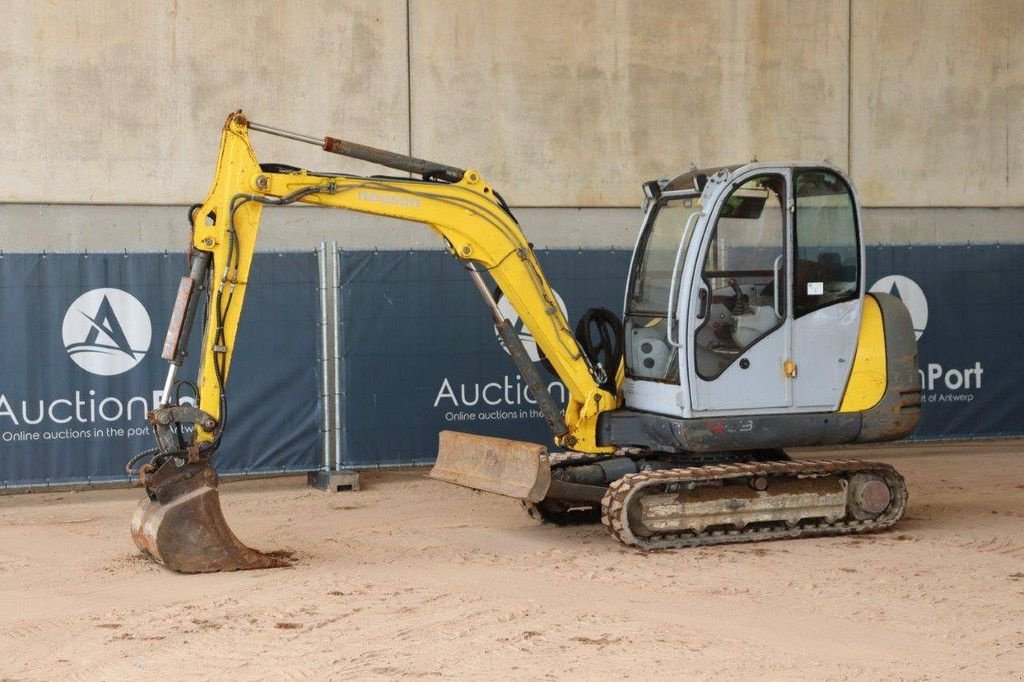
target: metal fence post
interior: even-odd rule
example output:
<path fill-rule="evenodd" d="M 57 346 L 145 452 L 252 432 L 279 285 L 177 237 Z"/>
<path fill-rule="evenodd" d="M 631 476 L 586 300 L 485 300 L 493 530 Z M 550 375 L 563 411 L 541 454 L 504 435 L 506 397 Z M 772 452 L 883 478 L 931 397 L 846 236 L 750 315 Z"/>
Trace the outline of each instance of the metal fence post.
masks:
<path fill-rule="evenodd" d="M 308 474 L 309 485 L 328 492 L 358 491 L 360 487 L 358 472 L 341 468 L 341 451 L 342 447 L 340 398 L 341 400 L 339 309 L 340 282 L 337 243 L 332 241 L 328 252 L 327 242 L 321 242 L 318 251 L 320 278 L 322 369 L 323 375 L 322 388 L 324 416 L 323 455 L 323 465 L 320 470 Z M 328 285 L 327 259 L 330 255 L 333 260 L 330 272 L 331 279 Z M 333 334 L 329 335 L 328 325 L 333 325 Z M 334 439 L 333 452 L 330 444 L 332 435 Z M 329 338 L 333 339 L 333 350 L 329 344 Z"/>
<path fill-rule="evenodd" d="M 326 256 L 326 242 L 321 241 L 317 249 L 319 281 L 321 346 L 320 358 L 322 379 L 321 386 L 321 396 L 323 408 L 323 469 L 331 469 L 331 447 L 330 443 L 331 427 L 331 416 L 329 383 L 328 312 L 328 290 Z"/>
<path fill-rule="evenodd" d="M 340 261 L 341 254 L 337 242 L 332 240 L 331 245 L 334 303 L 332 310 L 333 314 L 333 346 L 334 416 L 334 470 L 342 469 L 343 449 L 344 445 L 343 438 L 342 403 L 343 398 L 342 381 L 342 366 L 340 336 L 340 330 L 342 323 L 342 311 Z"/>

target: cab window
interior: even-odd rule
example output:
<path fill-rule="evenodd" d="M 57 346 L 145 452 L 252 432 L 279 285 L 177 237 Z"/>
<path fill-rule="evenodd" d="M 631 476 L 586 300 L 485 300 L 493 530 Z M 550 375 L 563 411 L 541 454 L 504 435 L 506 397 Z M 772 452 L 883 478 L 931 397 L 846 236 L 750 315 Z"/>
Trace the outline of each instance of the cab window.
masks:
<path fill-rule="evenodd" d="M 695 196 L 664 200 L 656 206 L 638 246 L 627 297 L 625 326 L 626 340 L 625 358 L 627 375 L 632 378 L 674 383 L 679 381 L 678 349 L 670 342 L 667 320 L 673 270 L 678 258 L 679 262 L 685 261 L 687 244 L 680 244 L 681 240 L 689 236 L 683 233 L 694 215 L 702 209 L 699 198 Z M 677 336 L 679 325 L 677 321 L 671 333 Z"/>
<path fill-rule="evenodd" d="M 782 175 L 765 174 L 751 178 L 734 188 L 721 207 L 704 262 L 701 275 L 707 288 L 698 305 L 697 315 L 702 321 L 696 332 L 694 351 L 696 372 L 702 379 L 711 380 L 717 377 L 749 348 L 782 324 L 785 316 L 785 296 L 776 295 L 776 283 L 784 280 L 786 182 Z"/>
<path fill-rule="evenodd" d="M 795 246 L 794 315 L 799 317 L 829 305 L 857 298 L 859 289 L 859 247 L 855 207 L 852 195 L 846 183 L 834 173 L 819 169 L 799 171 L 795 175 Z"/>

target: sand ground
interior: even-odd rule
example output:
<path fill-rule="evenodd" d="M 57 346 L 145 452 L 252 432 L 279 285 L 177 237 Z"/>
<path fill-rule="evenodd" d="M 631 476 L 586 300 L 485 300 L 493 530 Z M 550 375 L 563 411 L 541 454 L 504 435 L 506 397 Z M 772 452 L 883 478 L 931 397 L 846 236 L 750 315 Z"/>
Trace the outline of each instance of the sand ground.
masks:
<path fill-rule="evenodd" d="M 261 549 L 294 551 L 296 565 L 289 569 L 194 576 L 175 575 L 139 557 L 127 528 L 140 491 L 118 490 L 0 496 L 0 679 L 255 679 L 449 677 L 485 679 L 755 678 L 1019 679 L 1024 669 L 1024 442 L 916 447 L 854 453 L 894 463 L 908 478 L 911 494 L 907 515 L 895 530 L 877 535 L 642 553 L 617 545 L 600 526 L 568 528 L 540 525 L 524 515 L 516 502 L 426 480 L 422 469 L 364 474 L 362 492 L 329 494 L 309 489 L 299 477 L 222 485 L 224 511 L 240 538 Z"/>

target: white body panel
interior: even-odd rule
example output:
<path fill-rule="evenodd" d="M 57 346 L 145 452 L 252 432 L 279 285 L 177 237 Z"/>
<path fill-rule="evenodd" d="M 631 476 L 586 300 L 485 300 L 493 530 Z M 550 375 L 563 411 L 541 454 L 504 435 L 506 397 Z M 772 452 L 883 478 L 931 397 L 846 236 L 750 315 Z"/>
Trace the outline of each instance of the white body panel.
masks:
<path fill-rule="evenodd" d="M 680 402 L 680 395 L 684 394 L 679 385 L 642 380 L 626 379 L 623 384 L 623 394 L 626 406 L 632 409 L 648 412 L 681 417 L 688 416 Z M 684 402 L 689 403 L 688 399 Z"/>
<path fill-rule="evenodd" d="M 791 403 L 790 390 L 791 382 L 784 375 L 783 366 L 788 356 L 789 324 L 788 319 L 782 326 L 757 342 L 712 381 L 705 381 L 693 372 L 691 378 L 692 409 L 694 413 L 709 414 L 723 414 L 732 410 L 748 411 L 759 408 L 772 408 L 765 411 L 772 412 L 786 407 Z"/>
<path fill-rule="evenodd" d="M 793 408 L 798 411 L 816 411 L 825 412 L 838 410 L 851 368 L 857 346 L 862 306 L 862 301 L 858 299 L 829 306 L 812 312 L 794 321 L 793 346 L 793 359 L 797 369 L 797 376 L 792 380 L 793 390 Z"/>

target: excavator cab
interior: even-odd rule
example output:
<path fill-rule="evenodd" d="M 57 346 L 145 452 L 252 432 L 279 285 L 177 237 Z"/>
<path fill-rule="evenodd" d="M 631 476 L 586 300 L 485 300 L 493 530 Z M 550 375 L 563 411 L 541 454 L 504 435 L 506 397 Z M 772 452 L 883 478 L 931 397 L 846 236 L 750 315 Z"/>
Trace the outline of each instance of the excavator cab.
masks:
<path fill-rule="evenodd" d="M 667 183 L 650 203 L 631 267 L 625 302 L 625 380 L 622 387 L 626 407 L 683 418 L 806 412 L 837 411 L 853 367 L 863 304 L 862 249 L 859 214 L 852 187 L 837 168 L 819 165 L 781 165 L 752 163 L 745 166 L 691 172 Z"/>

